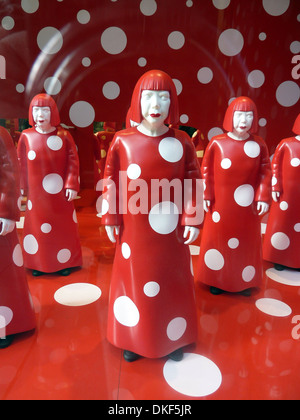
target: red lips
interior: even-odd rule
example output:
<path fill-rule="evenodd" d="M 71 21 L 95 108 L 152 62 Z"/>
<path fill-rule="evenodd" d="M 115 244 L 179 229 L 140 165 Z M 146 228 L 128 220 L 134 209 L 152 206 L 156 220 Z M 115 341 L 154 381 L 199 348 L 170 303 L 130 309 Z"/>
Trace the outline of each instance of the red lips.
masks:
<path fill-rule="evenodd" d="M 156 118 L 160 117 L 161 114 L 157 113 L 155 114 L 150 114 L 151 117 Z"/>

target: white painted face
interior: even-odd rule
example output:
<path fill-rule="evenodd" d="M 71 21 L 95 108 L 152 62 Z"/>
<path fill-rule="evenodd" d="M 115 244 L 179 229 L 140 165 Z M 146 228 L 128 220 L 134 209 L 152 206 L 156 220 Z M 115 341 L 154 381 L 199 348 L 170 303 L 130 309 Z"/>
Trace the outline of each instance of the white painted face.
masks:
<path fill-rule="evenodd" d="M 170 103 L 170 95 L 169 91 L 155 90 L 143 90 L 141 97 L 141 110 L 143 118 L 151 125 L 163 124 L 168 115 L 169 111 Z"/>
<path fill-rule="evenodd" d="M 43 131 L 47 130 L 51 125 L 50 121 L 51 119 L 51 112 L 50 107 L 45 107 L 33 106 L 32 111 L 33 119 L 36 124 L 36 126 L 42 130 Z"/>
<path fill-rule="evenodd" d="M 250 129 L 252 125 L 253 121 L 253 112 L 251 111 L 246 112 L 244 111 L 235 111 L 233 117 L 233 126 L 236 133 L 240 136 L 242 136 L 246 134 Z"/>

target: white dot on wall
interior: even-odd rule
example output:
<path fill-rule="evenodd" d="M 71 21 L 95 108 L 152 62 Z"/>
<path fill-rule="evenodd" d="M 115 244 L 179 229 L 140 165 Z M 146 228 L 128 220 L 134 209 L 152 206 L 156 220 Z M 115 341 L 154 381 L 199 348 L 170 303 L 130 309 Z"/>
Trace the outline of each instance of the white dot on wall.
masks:
<path fill-rule="evenodd" d="M 90 20 L 90 13 L 86 10 L 80 10 L 77 14 L 77 19 L 79 23 L 83 24 L 87 24 Z"/>
<path fill-rule="evenodd" d="M 144 57 L 140 57 L 138 60 L 138 64 L 141 68 L 142 67 L 146 66 L 147 62 L 147 61 Z"/>
<path fill-rule="evenodd" d="M 22 0 L 21 2 L 21 6 L 24 11 L 24 12 L 29 13 L 29 14 L 34 13 L 38 10 L 39 6 L 39 0 Z"/>
<path fill-rule="evenodd" d="M 268 14 L 272 16 L 279 16 L 286 12 L 290 4 L 290 0 L 263 0 L 262 5 L 263 3 L 263 7 Z"/>
<path fill-rule="evenodd" d="M 44 88 L 46 92 L 50 95 L 55 95 L 59 93 L 61 89 L 61 82 L 55 77 L 49 77 L 45 80 L 44 84 Z"/>
<path fill-rule="evenodd" d="M 250 72 L 248 76 L 248 82 L 250 86 L 254 88 L 258 88 L 262 86 L 265 80 L 265 76 L 263 72 L 259 70 L 254 70 Z"/>
<path fill-rule="evenodd" d="M 200 83 L 206 84 L 210 83 L 213 78 L 213 71 L 208 67 L 203 67 L 198 71 L 197 76 L 197 78 Z"/>
<path fill-rule="evenodd" d="M 261 32 L 259 35 L 259 39 L 262 41 L 266 40 L 267 36 L 265 32 Z"/>
<path fill-rule="evenodd" d="M 73 124 L 79 127 L 86 127 L 93 123 L 95 116 L 95 111 L 91 104 L 85 101 L 77 101 L 70 107 L 69 114 L 71 120 Z"/>
<path fill-rule="evenodd" d="M 238 30 L 230 28 L 231 29 L 224 30 L 219 37 L 218 41 L 218 45 L 220 50 L 224 55 L 229 56 L 234 56 L 238 54 L 239 54 L 242 49 L 244 44 L 244 40 L 242 35 Z"/>
<path fill-rule="evenodd" d="M 182 48 L 185 42 L 185 38 L 183 34 L 179 31 L 174 31 L 170 33 L 168 37 L 168 44 L 170 48 L 177 50 Z"/>
<path fill-rule="evenodd" d="M 290 50 L 293 54 L 297 54 L 300 53 L 300 42 L 298 41 L 293 41 L 290 45 Z"/>
<path fill-rule="evenodd" d="M 258 126 L 265 127 L 267 123 L 267 120 L 264 118 L 260 118 L 258 124 L 260 125 Z"/>
<path fill-rule="evenodd" d="M 215 127 L 211 128 L 208 132 L 208 140 L 212 140 L 210 139 L 215 136 L 223 133 L 223 130 L 220 128 L 218 127 Z"/>
<path fill-rule="evenodd" d="M 126 47 L 127 43 L 127 38 L 125 33 L 121 28 L 117 27 L 110 27 L 106 29 L 102 32 L 101 39 L 101 44 L 104 50 L 108 53 L 114 55 L 121 53 Z"/>
<path fill-rule="evenodd" d="M 4 16 L 1 22 L 1 26 L 2 24 L 3 29 L 8 30 L 14 29 L 13 28 L 15 24 L 15 22 L 13 18 L 9 16 L 5 16 L 5 18 Z"/>
<path fill-rule="evenodd" d="M 300 97 L 300 88 L 296 82 L 292 81 L 286 81 L 281 83 L 278 87 L 276 91 L 276 98 L 279 104 L 285 107 L 289 107 L 295 105 L 298 101 Z"/>
<path fill-rule="evenodd" d="M 212 0 L 213 4 L 217 9 L 222 10 L 228 7 L 230 3 L 230 0 Z"/>
<path fill-rule="evenodd" d="M 85 67 L 89 67 L 91 65 L 91 61 L 89 57 L 84 57 L 82 60 L 82 65 Z"/>
<path fill-rule="evenodd" d="M 174 83 L 176 89 L 177 95 L 181 95 L 180 94 L 182 91 L 183 87 L 181 82 L 177 79 L 172 79 Z"/>
<path fill-rule="evenodd" d="M 118 84 L 115 82 L 111 81 L 104 83 L 102 90 L 104 97 L 111 100 L 115 99 L 119 96 L 120 92 L 120 88 Z"/>
<path fill-rule="evenodd" d="M 39 31 L 37 38 L 37 43 L 42 52 L 46 54 L 54 54 L 58 52 L 62 47 L 63 43 L 63 39 L 62 35 L 60 31 L 54 27 L 45 27 Z"/>
<path fill-rule="evenodd" d="M 143 15 L 147 16 L 151 16 L 155 13 L 157 9 L 157 5 L 155 0 L 142 0 L 140 4 L 140 10 Z"/>
<path fill-rule="evenodd" d="M 184 114 L 183 113 L 180 117 L 180 121 L 182 124 L 186 124 L 187 123 L 189 119 L 188 115 Z"/>

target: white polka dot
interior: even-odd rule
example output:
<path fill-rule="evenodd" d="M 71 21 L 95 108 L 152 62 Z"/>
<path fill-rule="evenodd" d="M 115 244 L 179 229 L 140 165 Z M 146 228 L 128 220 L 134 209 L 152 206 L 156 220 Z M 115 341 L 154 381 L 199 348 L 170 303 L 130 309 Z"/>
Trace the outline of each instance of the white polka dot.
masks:
<path fill-rule="evenodd" d="M 290 160 L 292 161 L 290 162 L 292 167 L 298 167 L 300 164 L 300 159 L 298 158 L 294 158 Z"/>
<path fill-rule="evenodd" d="M 238 30 L 234 29 L 228 29 L 223 31 L 219 37 L 218 41 L 218 45 L 220 50 L 224 55 L 229 56 L 234 56 L 240 53 L 242 49 L 244 44 L 244 40 L 242 35 Z"/>
<path fill-rule="evenodd" d="M 299 54 L 300 52 L 300 42 L 298 41 L 293 41 L 290 45 L 290 51 L 294 54 Z"/>
<path fill-rule="evenodd" d="M 173 232 L 176 228 L 178 224 L 179 216 L 179 212 L 177 207 L 173 202 L 164 201 L 153 206 L 150 211 L 148 217 L 149 223 L 152 229 L 156 232 L 160 234 L 169 234 Z"/>
<path fill-rule="evenodd" d="M 104 215 L 108 212 L 109 208 L 109 204 L 107 200 L 106 199 L 102 199 L 102 204 L 100 203 L 102 207 L 101 212 L 102 215 Z"/>
<path fill-rule="evenodd" d="M 57 290 L 54 295 L 54 299 L 60 304 L 67 306 L 82 306 L 90 304 L 98 300 L 102 293 L 99 287 L 92 284 L 86 283 L 74 283 L 62 287 Z"/>
<path fill-rule="evenodd" d="M 290 244 L 290 241 L 288 237 L 285 233 L 281 232 L 276 232 L 278 233 L 273 234 L 271 238 L 271 243 L 274 248 L 278 250 L 284 250 L 288 248 Z"/>
<path fill-rule="evenodd" d="M 289 316 L 292 312 L 291 308 L 286 304 L 283 302 L 275 299 L 269 298 L 260 298 L 262 299 L 258 299 L 255 303 L 256 307 L 261 311 L 266 314 L 277 317 L 284 317 Z"/>
<path fill-rule="evenodd" d="M 52 194 L 56 194 L 62 191 L 63 187 L 63 180 L 61 176 L 57 174 L 53 173 L 52 174 L 46 175 L 43 180 L 42 183 L 44 189 L 47 193 Z"/>
<path fill-rule="evenodd" d="M 239 240 L 236 238 L 231 238 L 230 240 L 229 238 L 228 244 L 229 248 L 234 249 L 236 249 L 239 245 Z"/>
<path fill-rule="evenodd" d="M 242 272 L 242 278 L 245 282 L 249 282 L 254 278 L 256 270 L 254 269 L 256 268 L 250 265 L 246 267 L 245 267 Z"/>
<path fill-rule="evenodd" d="M 71 253 L 69 249 L 61 249 L 57 254 L 57 258 L 58 262 L 62 263 L 63 264 L 69 261 L 71 257 Z"/>
<path fill-rule="evenodd" d="M 248 75 L 248 84 L 253 88 L 257 88 L 261 87 L 264 83 L 265 79 L 265 77 L 264 73 L 260 70 L 252 70 Z"/>
<path fill-rule="evenodd" d="M 23 84 L 19 83 L 16 85 L 16 91 L 19 93 L 23 93 L 25 90 L 25 86 Z"/>
<path fill-rule="evenodd" d="M 182 48 L 185 42 L 185 38 L 182 32 L 178 31 L 174 31 L 169 34 L 168 39 L 167 41 L 170 48 L 177 50 Z"/>
<path fill-rule="evenodd" d="M 140 317 L 140 315 L 138 309 L 134 303 L 129 297 L 125 296 L 121 296 L 116 299 L 114 303 L 113 310 L 115 316 L 118 322 L 123 325 L 129 327 L 133 327 L 137 325 L 139 321 Z"/>
<path fill-rule="evenodd" d="M 90 14 L 87 10 L 81 9 L 77 14 L 77 19 L 80 24 L 87 24 L 90 20 Z"/>
<path fill-rule="evenodd" d="M 34 13 L 38 10 L 39 6 L 39 0 L 22 0 L 21 2 L 21 6 L 24 11 L 25 12 L 30 14 Z"/>
<path fill-rule="evenodd" d="M 234 199 L 236 203 L 242 207 L 247 207 L 251 205 L 253 201 L 254 197 L 254 190 L 252 186 L 248 184 L 245 184 L 240 186 L 235 190 L 234 195 Z"/>
<path fill-rule="evenodd" d="M 168 359 L 163 368 L 163 374 L 165 379 L 169 386 L 179 393 L 192 397 L 204 397 L 213 393 L 219 388 L 222 382 L 222 376 L 218 367 L 209 359 L 201 355 L 190 353 L 185 353 L 182 361 L 178 362 Z"/>
<path fill-rule="evenodd" d="M 28 210 L 32 210 L 33 204 L 32 206 L 32 201 L 31 200 L 27 200 L 27 208 Z"/>
<path fill-rule="evenodd" d="M 147 63 L 147 62 L 146 58 L 142 57 L 141 56 L 138 60 L 138 65 L 141 67 L 145 67 Z"/>
<path fill-rule="evenodd" d="M 155 13 L 157 9 L 157 5 L 155 0 L 142 0 L 140 4 L 140 10 L 143 15 L 147 16 L 151 16 Z"/>
<path fill-rule="evenodd" d="M 136 179 L 140 177 L 141 173 L 141 169 L 139 165 L 135 164 L 130 164 L 127 169 L 127 174 L 128 178 L 132 179 Z"/>
<path fill-rule="evenodd" d="M 101 44 L 103 49 L 108 53 L 114 55 L 121 53 L 126 47 L 127 43 L 127 39 L 126 35 L 124 31 L 118 27 L 110 27 L 106 29 L 105 29 L 101 36 Z"/>
<path fill-rule="evenodd" d="M 4 328 L 10 323 L 13 318 L 13 311 L 8 307 L 4 306 L 0 306 L 0 332 L 2 333 L 3 331 Z M 1 335 L 2 337 L 3 335 L 1 334 Z"/>
<path fill-rule="evenodd" d="M 273 187 L 274 186 L 278 183 L 276 182 L 278 182 L 276 177 L 274 176 L 272 176 L 272 182 L 271 182 Z"/>
<path fill-rule="evenodd" d="M 107 82 L 103 85 L 102 92 L 105 98 L 112 100 L 116 99 L 119 95 L 120 93 L 120 89 L 119 85 L 116 82 L 110 81 L 108 82 Z"/>
<path fill-rule="evenodd" d="M 212 220 L 216 223 L 218 223 L 219 222 L 221 218 L 219 213 L 216 211 L 214 211 L 212 215 Z"/>
<path fill-rule="evenodd" d="M 123 244 L 122 242 L 121 250 L 122 254 L 125 259 L 129 259 L 131 254 L 131 250 L 129 245 L 125 242 Z"/>
<path fill-rule="evenodd" d="M 276 98 L 279 104 L 285 107 L 290 107 L 296 104 L 298 101 L 300 97 L 300 88 L 296 82 L 292 81 L 286 81 L 281 83 L 278 87 L 276 91 Z"/>
<path fill-rule="evenodd" d="M 47 233 L 46 234 L 51 232 L 52 228 L 51 224 L 47 223 L 43 223 L 41 226 L 41 230 L 43 233 Z"/>
<path fill-rule="evenodd" d="M 12 259 L 13 257 L 13 262 L 19 267 L 23 266 L 23 260 L 22 249 L 20 244 L 17 244 L 14 249 L 13 252 Z"/>
<path fill-rule="evenodd" d="M 59 136 L 53 135 L 51 136 L 49 136 L 47 140 L 47 145 L 51 150 L 56 151 L 60 150 L 61 149 L 63 145 L 63 141 L 62 140 Z"/>
<path fill-rule="evenodd" d="M 244 151 L 247 156 L 251 158 L 255 158 L 259 156 L 260 154 L 260 147 L 258 143 L 254 141 L 247 141 L 244 145 Z"/>
<path fill-rule="evenodd" d="M 194 245 L 189 245 L 190 253 L 192 255 L 199 255 L 200 253 L 200 246 Z"/>
<path fill-rule="evenodd" d="M 260 118 L 258 122 L 259 126 L 261 127 L 265 127 L 267 123 L 267 120 L 264 118 Z"/>
<path fill-rule="evenodd" d="M 229 5 L 231 0 L 212 0 L 213 4 L 217 9 L 222 10 L 226 9 Z"/>
<path fill-rule="evenodd" d="M 177 317 L 172 320 L 168 324 L 166 332 L 168 337 L 171 341 L 176 341 L 180 339 L 182 337 L 186 330 L 187 324 L 186 320 L 182 317 Z"/>
<path fill-rule="evenodd" d="M 88 57 L 84 57 L 82 60 L 82 65 L 85 67 L 89 67 L 91 64 L 91 59 Z"/>
<path fill-rule="evenodd" d="M 197 74 L 197 78 L 199 82 L 203 84 L 207 84 L 210 83 L 213 78 L 213 71 L 208 67 L 202 67 L 198 72 Z"/>
<path fill-rule="evenodd" d="M 176 89 L 177 96 L 181 94 L 183 87 L 181 81 L 177 79 L 172 79 Z"/>
<path fill-rule="evenodd" d="M 72 217 L 74 222 L 74 223 L 78 223 L 77 215 L 76 210 L 77 209 L 74 209 Z"/>
<path fill-rule="evenodd" d="M 223 133 L 223 130 L 221 128 L 217 127 L 215 127 L 211 128 L 208 132 L 208 140 L 210 140 L 215 136 Z"/>
<path fill-rule="evenodd" d="M 188 122 L 189 118 L 187 114 L 184 114 L 180 115 L 180 121 L 182 124 L 186 124 Z"/>
<path fill-rule="evenodd" d="M 15 22 L 13 18 L 9 16 L 5 16 L 5 18 L 4 16 L 1 22 L 1 26 L 2 24 L 3 29 L 7 30 L 11 30 L 15 26 Z"/>
<path fill-rule="evenodd" d="M 263 0 L 263 6 L 264 8 L 267 13 L 273 16 L 279 16 L 286 12 L 290 4 L 290 0 Z"/>
<path fill-rule="evenodd" d="M 226 158 L 222 159 L 221 163 L 221 167 L 224 169 L 229 169 L 231 167 L 232 163 L 230 159 L 229 158 Z"/>
<path fill-rule="evenodd" d="M 36 157 L 36 152 L 32 150 L 31 149 L 28 153 L 28 155 L 27 155 L 29 160 L 34 160 Z"/>
<path fill-rule="evenodd" d="M 288 208 L 288 203 L 285 201 L 281 201 L 279 205 L 280 209 L 284 211 L 286 211 Z"/>
<path fill-rule="evenodd" d="M 224 260 L 223 256 L 218 250 L 214 249 L 209 249 L 205 254 L 204 259 L 206 266 L 212 270 L 217 271 L 222 269 L 224 265 Z"/>
<path fill-rule="evenodd" d="M 92 105 L 85 101 L 76 101 L 70 108 L 69 112 L 69 116 L 73 124 L 79 127 L 87 127 L 92 124 L 95 118 L 95 111 Z"/>
<path fill-rule="evenodd" d="M 300 232 L 300 223 L 296 223 L 294 226 L 294 230 L 297 232 Z"/>
<path fill-rule="evenodd" d="M 33 255 L 37 253 L 39 248 L 38 243 L 35 237 L 31 234 L 24 236 L 23 244 L 25 252 L 26 252 L 29 254 Z"/>
<path fill-rule="evenodd" d="M 289 269 L 285 269 L 281 271 L 279 271 L 274 268 L 269 268 L 271 269 L 266 270 L 266 273 L 269 278 L 278 283 L 283 284 L 290 286 L 299 287 L 300 285 L 300 272 L 295 270 Z"/>
<path fill-rule="evenodd" d="M 158 148 L 161 157 L 167 161 L 172 163 L 177 162 L 182 158 L 183 154 L 183 147 L 181 143 L 178 139 L 171 137 L 166 137 L 160 141 Z"/>
<path fill-rule="evenodd" d="M 40 30 L 37 37 L 37 43 L 42 52 L 46 54 L 54 54 L 58 52 L 62 47 L 63 43 L 63 39 L 62 35 L 60 31 L 54 27 L 47 26 Z"/>
<path fill-rule="evenodd" d="M 159 283 L 152 281 L 145 284 L 143 289 L 146 296 L 150 297 L 154 297 L 159 293 L 160 289 Z"/>
<path fill-rule="evenodd" d="M 62 85 L 58 78 L 54 77 L 49 77 L 45 80 L 44 84 L 44 88 L 47 94 L 48 93 L 50 95 L 57 95 L 61 90 Z"/>

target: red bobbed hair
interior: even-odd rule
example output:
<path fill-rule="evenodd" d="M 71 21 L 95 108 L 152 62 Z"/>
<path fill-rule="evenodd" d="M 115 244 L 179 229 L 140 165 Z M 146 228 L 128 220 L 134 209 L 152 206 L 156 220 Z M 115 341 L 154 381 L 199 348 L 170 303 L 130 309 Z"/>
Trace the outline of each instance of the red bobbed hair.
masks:
<path fill-rule="evenodd" d="M 226 111 L 223 123 L 223 127 L 225 131 L 232 132 L 233 130 L 233 116 L 235 111 L 239 111 L 248 112 L 253 111 L 253 122 L 251 127 L 249 131 L 251 133 L 256 133 L 258 126 L 258 120 L 257 109 L 255 104 L 249 97 L 242 96 L 233 100 L 228 107 Z"/>
<path fill-rule="evenodd" d="M 296 119 L 294 123 L 292 131 L 297 135 L 300 135 L 300 114 L 299 114 Z"/>
<path fill-rule="evenodd" d="M 51 112 L 51 117 L 50 122 L 52 126 L 57 127 L 60 123 L 60 118 L 57 106 L 54 100 L 50 95 L 46 94 L 37 94 L 31 101 L 29 109 L 29 124 L 32 126 L 36 125 L 33 119 L 33 117 L 32 110 L 34 106 L 41 107 L 49 107 Z"/>
<path fill-rule="evenodd" d="M 166 73 L 162 71 L 158 70 L 150 70 L 142 75 L 138 81 L 134 89 L 131 101 L 130 114 L 130 119 L 137 123 L 141 122 L 143 118 L 141 112 L 141 95 L 143 90 L 162 90 L 169 91 L 170 95 L 170 105 L 168 117 L 165 121 L 166 124 L 177 124 L 179 120 L 179 113 L 178 100 L 177 95 L 176 88 L 173 81 L 170 76 Z"/>

